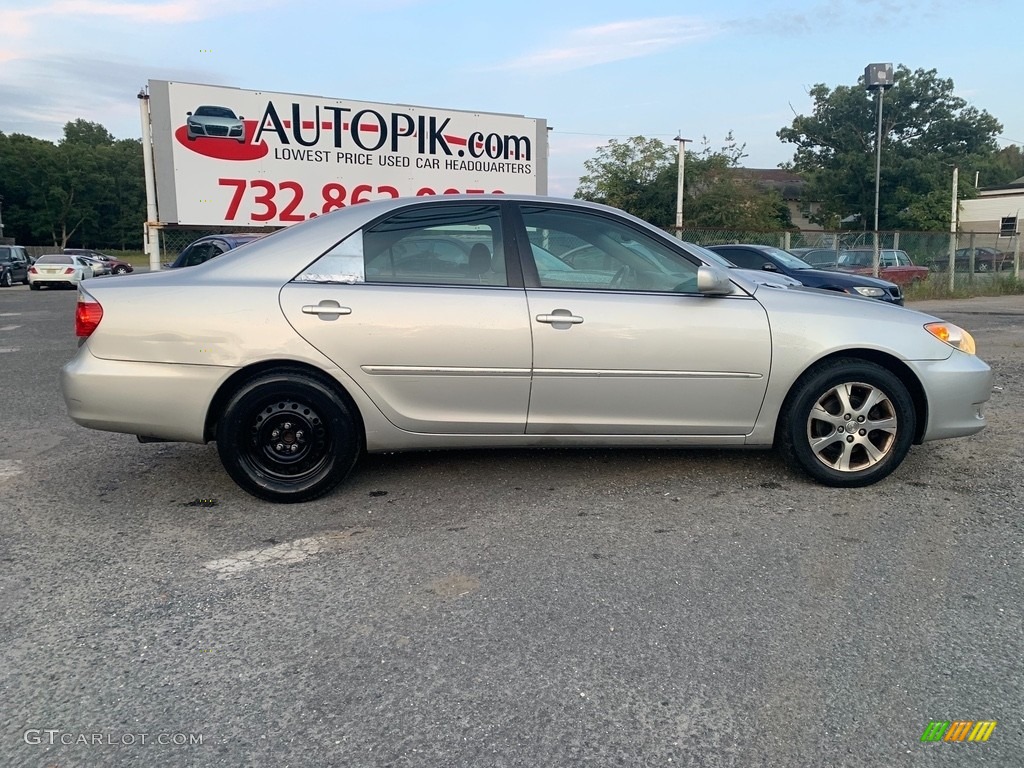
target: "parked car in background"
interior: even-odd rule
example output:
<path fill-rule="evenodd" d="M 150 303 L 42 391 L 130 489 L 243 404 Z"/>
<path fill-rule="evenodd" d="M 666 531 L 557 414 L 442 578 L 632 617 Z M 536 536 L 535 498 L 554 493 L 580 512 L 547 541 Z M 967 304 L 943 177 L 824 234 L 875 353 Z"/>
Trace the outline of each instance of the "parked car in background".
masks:
<path fill-rule="evenodd" d="M 85 255 L 77 254 L 69 254 L 76 258 L 83 260 L 88 263 L 92 270 L 94 276 L 102 276 L 111 274 L 110 267 L 108 263 L 100 259 Z"/>
<path fill-rule="evenodd" d="M 84 341 L 60 375 L 69 417 L 85 427 L 137 435 L 144 441 L 215 442 L 225 471 L 247 492 L 274 502 L 303 502 L 322 496 L 346 478 L 363 451 L 545 447 L 777 447 L 790 463 L 828 486 L 855 487 L 874 483 L 898 468 L 913 443 L 974 434 L 986 427 L 981 408 L 991 395 L 992 371 L 975 354 L 973 337 L 955 325 L 893 305 L 830 292 L 760 285 L 714 263 L 654 226 L 614 208 L 572 200 L 508 194 L 401 198 L 350 206 L 284 229 L 198 266 L 146 275 L 144 280 L 90 280 L 80 287 L 75 332 Z M 429 239 L 469 233 L 475 238 L 466 259 L 404 258 Z M 587 244 L 608 258 L 582 285 L 559 255 Z M 547 253 L 565 268 L 541 265 L 538 252 Z"/>
<path fill-rule="evenodd" d="M 266 235 L 259 233 L 249 233 L 245 234 L 230 234 L 205 236 L 198 239 L 184 248 L 172 263 L 162 265 L 166 268 L 178 268 L 196 266 L 229 251 L 264 237 Z"/>
<path fill-rule="evenodd" d="M 787 250 L 816 269 L 836 269 L 838 265 L 838 258 L 840 251 L 829 248 L 798 247 Z"/>
<path fill-rule="evenodd" d="M 1001 271 L 1005 269 L 1012 269 L 1014 261 L 1014 253 L 986 246 L 974 247 L 974 271 L 980 273 Z M 968 247 L 955 250 L 955 263 L 956 270 L 968 270 L 970 266 L 970 257 L 972 249 Z M 934 258 L 931 265 L 936 271 L 948 271 L 948 254 Z"/>
<path fill-rule="evenodd" d="M 905 251 L 894 249 L 879 249 L 879 277 L 902 286 L 926 280 L 929 274 L 929 267 L 915 265 Z M 856 248 L 840 252 L 838 268 L 845 272 L 863 275 L 873 275 L 873 248 Z"/>
<path fill-rule="evenodd" d="M 50 287 L 67 287 L 74 288 L 82 281 L 93 276 L 92 265 L 85 257 L 62 253 L 41 255 L 28 270 L 29 285 L 31 290 L 37 290 L 44 285 Z"/>
<path fill-rule="evenodd" d="M 78 255 L 103 262 L 107 267 L 107 273 L 117 275 L 125 274 L 133 272 L 134 268 L 130 263 L 103 253 L 89 249 L 64 248 L 63 253 L 69 254 Z"/>
<path fill-rule="evenodd" d="M 711 262 L 732 270 L 755 283 L 780 287 L 790 287 L 803 285 L 800 281 L 783 273 L 764 270 L 756 270 L 740 268 L 719 254 L 705 247 L 684 241 L 685 247 Z"/>
<path fill-rule="evenodd" d="M 28 270 L 31 264 L 27 251 L 23 246 L 7 245 L 0 245 L 0 287 L 10 287 L 16 282 L 28 283 Z"/>
<path fill-rule="evenodd" d="M 904 304 L 904 297 L 899 286 L 891 282 L 867 276 L 848 274 L 842 272 L 817 269 L 787 251 L 775 247 L 755 244 L 722 244 L 708 247 L 741 268 L 781 273 L 797 280 L 807 287 L 836 291 L 875 299 L 900 305 Z"/>

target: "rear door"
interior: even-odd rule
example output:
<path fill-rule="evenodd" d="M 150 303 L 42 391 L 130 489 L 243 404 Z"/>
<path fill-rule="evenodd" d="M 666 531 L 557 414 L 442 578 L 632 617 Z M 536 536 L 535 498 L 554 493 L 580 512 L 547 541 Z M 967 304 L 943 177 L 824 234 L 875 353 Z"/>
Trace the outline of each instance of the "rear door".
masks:
<path fill-rule="evenodd" d="M 345 239 L 281 290 L 281 308 L 295 330 L 353 378 L 393 424 L 412 433 L 524 434 L 530 393 L 531 333 L 522 276 L 500 204 L 463 201 L 447 201 L 405 208 Z"/>

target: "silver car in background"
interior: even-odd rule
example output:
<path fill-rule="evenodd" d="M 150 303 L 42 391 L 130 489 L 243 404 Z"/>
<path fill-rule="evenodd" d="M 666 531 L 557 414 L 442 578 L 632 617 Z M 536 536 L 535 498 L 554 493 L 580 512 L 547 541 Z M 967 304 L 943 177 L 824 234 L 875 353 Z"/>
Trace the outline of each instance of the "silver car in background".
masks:
<path fill-rule="evenodd" d="M 755 282 L 622 211 L 584 202 L 513 195 L 384 200 L 355 205 L 286 229 L 193 268 L 94 281 L 81 287 L 75 329 L 85 342 L 62 372 L 62 388 L 71 418 L 87 427 L 139 435 L 141 440 L 216 442 L 224 468 L 244 490 L 270 501 L 300 502 L 325 494 L 345 478 L 362 452 L 455 448 L 691 446 L 778 448 L 789 463 L 827 485 L 850 487 L 876 483 L 898 467 L 913 443 L 975 434 L 986 426 L 981 408 L 991 394 L 991 369 L 976 356 L 971 334 L 939 319 L 886 303 L 833 293 Z M 562 256 L 589 248 L 585 266 Z"/>

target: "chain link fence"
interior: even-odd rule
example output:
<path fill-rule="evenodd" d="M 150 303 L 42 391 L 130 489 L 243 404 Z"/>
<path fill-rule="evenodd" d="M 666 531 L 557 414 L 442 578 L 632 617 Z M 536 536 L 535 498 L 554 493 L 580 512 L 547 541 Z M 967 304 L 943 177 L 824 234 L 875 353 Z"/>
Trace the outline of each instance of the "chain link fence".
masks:
<path fill-rule="evenodd" d="M 744 243 L 774 246 L 786 250 L 797 248 L 831 249 L 837 252 L 857 248 L 873 248 L 873 231 L 779 231 L 765 232 L 707 228 L 684 228 L 679 234 L 680 239 L 703 246 L 734 243 Z M 954 282 L 972 281 L 976 274 L 994 272 L 1020 279 L 1021 254 L 1022 246 L 1019 235 L 1006 237 L 997 232 L 959 233 L 955 236 Z M 879 249 L 903 250 L 915 264 L 929 267 L 932 272 L 930 279 L 940 274 L 948 278 L 951 234 L 940 232 L 879 232 Z M 668 233 L 675 235 L 677 231 L 673 227 Z"/>

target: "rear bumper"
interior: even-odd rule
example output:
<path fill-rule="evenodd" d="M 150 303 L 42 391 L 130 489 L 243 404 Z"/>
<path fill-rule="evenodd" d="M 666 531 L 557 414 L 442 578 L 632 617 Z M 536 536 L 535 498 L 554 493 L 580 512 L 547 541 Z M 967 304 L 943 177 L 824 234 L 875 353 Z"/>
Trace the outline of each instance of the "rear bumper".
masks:
<path fill-rule="evenodd" d="M 234 372 L 233 368 L 210 366 L 135 362 L 103 359 L 93 356 L 86 344 L 80 348 L 77 355 L 61 369 L 60 384 L 69 415 L 77 424 L 93 429 L 131 434 L 166 440 L 203 443 L 206 416 L 210 403 L 222 383 Z"/>
<path fill-rule="evenodd" d="M 982 406 L 990 399 L 993 381 L 993 375 L 989 366 L 977 357 L 956 350 L 949 358 L 939 361 L 911 361 L 907 363 L 924 386 L 928 404 L 928 419 L 921 442 L 941 439 L 967 436 L 980 432 L 986 425 Z"/>

